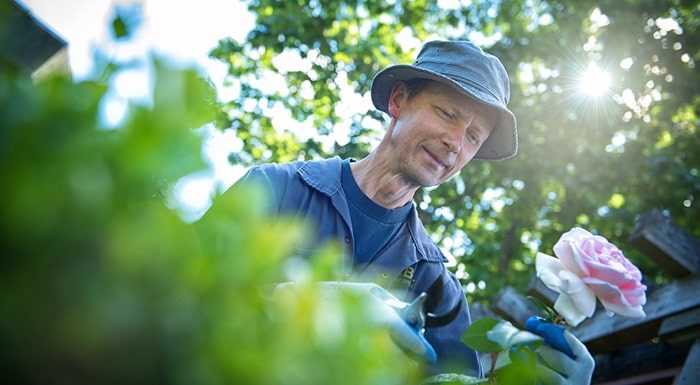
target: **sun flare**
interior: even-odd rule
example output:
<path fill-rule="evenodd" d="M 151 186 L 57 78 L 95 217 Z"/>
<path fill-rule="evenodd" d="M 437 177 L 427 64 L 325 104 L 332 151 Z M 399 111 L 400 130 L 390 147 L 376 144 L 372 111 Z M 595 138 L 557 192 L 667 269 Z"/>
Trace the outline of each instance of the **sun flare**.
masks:
<path fill-rule="evenodd" d="M 610 76 L 604 71 L 598 67 L 596 63 L 591 62 L 581 77 L 579 84 L 580 88 L 585 94 L 596 97 L 602 95 L 608 91 L 611 84 Z"/>

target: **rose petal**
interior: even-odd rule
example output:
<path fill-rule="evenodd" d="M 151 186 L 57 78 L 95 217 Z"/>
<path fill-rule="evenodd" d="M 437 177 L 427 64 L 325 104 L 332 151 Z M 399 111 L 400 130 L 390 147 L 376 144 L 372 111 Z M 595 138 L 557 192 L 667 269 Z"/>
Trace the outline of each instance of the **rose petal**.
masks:
<path fill-rule="evenodd" d="M 601 279 L 612 283 L 621 284 L 630 279 L 627 271 L 622 271 L 615 268 L 613 266 L 607 265 L 592 261 L 589 261 L 588 266 L 590 272 L 589 276 Z"/>
<path fill-rule="evenodd" d="M 588 278 L 584 278 L 584 282 L 589 286 L 600 299 L 613 300 L 617 298 L 624 300 L 621 290 L 616 286 L 608 282 L 595 278 L 590 277 Z"/>
<path fill-rule="evenodd" d="M 641 285 L 632 289 L 623 290 L 623 293 L 628 302 L 633 306 L 646 305 L 646 286 Z"/>
<path fill-rule="evenodd" d="M 571 249 L 571 253 L 572 257 L 563 262 L 568 269 L 573 272 L 580 276 L 586 276 L 590 275 L 589 267 L 588 266 L 591 261 L 594 257 L 580 249 L 579 244 L 571 243 L 570 245 Z"/>
<path fill-rule="evenodd" d="M 630 296 L 630 301 L 619 288 L 607 282 L 595 279 L 586 279 L 586 283 L 599 299 L 607 311 L 623 316 L 634 318 L 640 318 L 645 316 L 641 304 L 646 302 L 646 295 L 645 298 Z M 634 294 L 643 294 L 643 291 L 638 291 Z"/>
<path fill-rule="evenodd" d="M 607 311 L 623 316 L 631 318 L 645 318 L 646 314 L 641 305 L 633 307 L 617 305 L 613 303 L 609 303 L 602 300 L 601 302 Z"/>
<path fill-rule="evenodd" d="M 567 294 L 561 293 L 558 297 L 554 304 L 554 308 L 566 321 L 570 325 L 575 327 L 580 323 L 586 318 L 585 314 L 581 313 Z"/>
<path fill-rule="evenodd" d="M 566 238 L 578 240 L 579 239 L 585 239 L 593 236 L 593 234 L 586 230 L 582 228 L 578 227 L 573 227 L 572 229 L 562 235 L 562 238 Z"/>
<path fill-rule="evenodd" d="M 615 297 L 620 294 L 628 301 L 633 300 L 637 302 L 634 304 L 642 304 L 646 303 L 646 294 L 645 296 L 646 286 L 639 283 L 632 282 L 628 285 L 624 287 L 616 285 L 606 281 L 591 277 L 587 277 L 582 279 L 595 293 L 599 297 Z"/>
<path fill-rule="evenodd" d="M 561 289 L 571 298 L 571 300 L 580 312 L 590 318 L 594 314 L 596 306 L 596 296 L 593 290 L 587 286 L 583 280 L 574 274 L 566 270 L 562 270 L 559 275 L 559 276 L 562 281 Z"/>
<path fill-rule="evenodd" d="M 571 230 L 563 234 L 554 246 L 554 254 L 559 258 L 566 269 L 571 271 L 580 276 L 586 276 L 590 274 L 585 264 L 586 254 L 584 253 L 578 252 L 579 246 L 577 246 L 585 240 L 593 235 L 581 228 L 576 227 Z"/>
<path fill-rule="evenodd" d="M 536 256 L 536 272 L 538 277 L 548 288 L 557 292 L 560 292 L 559 286 L 561 285 L 561 281 L 559 277 L 559 273 L 561 270 L 561 265 L 560 260 L 546 254 L 538 252 Z"/>

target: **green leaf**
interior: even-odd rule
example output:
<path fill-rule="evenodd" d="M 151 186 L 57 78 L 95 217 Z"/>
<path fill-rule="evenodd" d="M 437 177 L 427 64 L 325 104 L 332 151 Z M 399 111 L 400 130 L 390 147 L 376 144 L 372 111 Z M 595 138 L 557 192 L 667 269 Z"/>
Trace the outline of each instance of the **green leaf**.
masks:
<path fill-rule="evenodd" d="M 492 327 L 492 328 L 487 334 L 488 339 L 501 346 L 501 350 L 505 350 L 517 345 L 536 345 L 542 342 L 542 338 L 535 334 L 514 327 L 510 322 L 504 321 L 500 321 Z"/>
<path fill-rule="evenodd" d="M 131 38 L 139 27 L 142 20 L 142 10 L 140 4 L 132 4 L 134 5 L 123 6 L 117 5 L 115 8 L 115 14 L 111 22 L 112 32 L 116 40 L 121 40 Z"/>
<path fill-rule="evenodd" d="M 537 356 L 533 350 L 525 346 L 511 350 L 509 355 L 511 363 L 498 370 L 496 374 L 497 383 L 511 385 L 533 385 L 537 383 Z"/>
<path fill-rule="evenodd" d="M 461 339 L 466 345 L 477 351 L 484 352 L 498 352 L 504 350 L 502 346 L 492 341 L 487 337 L 487 333 L 493 329 L 501 321 L 493 318 L 483 318 L 471 324 L 464 334 Z"/>
<path fill-rule="evenodd" d="M 549 306 L 539 299 L 535 297 L 531 296 L 527 296 L 528 299 L 533 302 L 536 307 L 541 310 L 544 315 L 545 315 L 544 320 L 548 322 L 553 323 L 558 317 L 558 313 Z"/>
<path fill-rule="evenodd" d="M 473 377 L 455 373 L 442 373 L 427 379 L 421 383 L 421 385 L 436 384 L 441 384 L 445 385 L 449 384 L 460 385 L 468 385 L 479 384 L 484 383 L 488 381 L 487 379 L 481 379 Z"/>
<path fill-rule="evenodd" d="M 116 17 L 112 22 L 112 29 L 114 34 L 116 38 L 121 38 L 129 35 L 128 29 L 125 22 L 124 22 L 123 18 L 119 17 Z"/>

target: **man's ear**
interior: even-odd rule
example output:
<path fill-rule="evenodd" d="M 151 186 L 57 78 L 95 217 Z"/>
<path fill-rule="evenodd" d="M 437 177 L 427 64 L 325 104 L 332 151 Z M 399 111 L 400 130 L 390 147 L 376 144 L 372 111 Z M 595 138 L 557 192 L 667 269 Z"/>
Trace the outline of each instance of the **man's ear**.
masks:
<path fill-rule="evenodd" d="M 405 82 L 401 81 L 396 81 L 393 86 L 388 102 L 388 113 L 392 118 L 396 118 L 400 109 L 402 108 L 408 99 L 409 93 L 408 87 Z"/>

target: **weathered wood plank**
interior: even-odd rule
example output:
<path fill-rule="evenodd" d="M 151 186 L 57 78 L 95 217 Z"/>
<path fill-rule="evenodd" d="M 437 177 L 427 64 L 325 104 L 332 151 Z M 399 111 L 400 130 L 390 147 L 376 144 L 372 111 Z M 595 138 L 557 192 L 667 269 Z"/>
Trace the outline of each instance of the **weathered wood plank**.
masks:
<path fill-rule="evenodd" d="M 596 385 L 649 385 L 672 384 L 674 379 L 681 369 L 679 368 L 670 368 L 665 370 L 627 377 L 617 380 L 605 382 L 592 382 Z"/>
<path fill-rule="evenodd" d="M 629 385 L 654 384 L 670 384 L 675 376 L 679 373 L 686 358 L 687 351 L 683 351 L 663 341 L 654 342 L 650 341 L 639 344 L 629 346 L 622 350 L 611 354 L 602 354 L 594 355 L 595 367 L 592 383 L 598 385 L 610 385 L 614 384 L 619 385 L 625 384 Z M 670 379 L 665 382 L 654 382 L 662 379 Z"/>
<path fill-rule="evenodd" d="M 630 243 L 650 258 L 658 265 L 676 277 L 680 277 L 700 271 L 700 241 L 691 233 L 678 225 L 658 210 L 652 210 L 640 216 L 629 239 Z"/>
<path fill-rule="evenodd" d="M 492 311 L 487 307 L 480 303 L 470 303 L 469 308 L 472 321 L 473 322 L 480 319 L 485 318 L 498 318 L 499 316 Z"/>
<path fill-rule="evenodd" d="M 658 333 L 660 337 L 672 344 L 683 347 L 687 349 L 696 339 L 700 338 L 700 306 L 690 310 L 665 318 L 662 322 Z"/>
<path fill-rule="evenodd" d="M 700 306 L 700 275 L 697 274 L 671 282 L 649 294 L 645 309 L 647 316 L 642 319 L 627 318 L 619 316 L 610 317 L 600 310 L 590 319 L 585 321 L 571 331 L 585 344 L 593 354 L 618 350 L 626 346 L 648 340 L 657 336 L 660 325 L 664 318 Z"/>
<path fill-rule="evenodd" d="M 36 17 L 28 8 L 19 2 L 12 2 L 4 3 L 2 10 L 8 17 L 4 19 L 8 31 L 14 32 L 6 38 L 1 37 L 0 44 L 3 48 L 3 55 L 17 65 L 24 73 L 31 74 L 58 52 L 67 46 L 67 42 Z"/>
<path fill-rule="evenodd" d="M 500 316 L 512 323 L 515 327 L 523 328 L 526 320 L 532 315 L 543 316 L 542 312 L 535 306 L 533 302 L 529 300 L 524 296 L 520 294 L 514 288 L 507 286 L 500 290 L 492 304 L 491 309 Z"/>
<path fill-rule="evenodd" d="M 696 340 L 689 352 L 681 372 L 676 380 L 675 385 L 695 385 L 700 384 L 700 340 Z"/>

